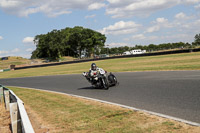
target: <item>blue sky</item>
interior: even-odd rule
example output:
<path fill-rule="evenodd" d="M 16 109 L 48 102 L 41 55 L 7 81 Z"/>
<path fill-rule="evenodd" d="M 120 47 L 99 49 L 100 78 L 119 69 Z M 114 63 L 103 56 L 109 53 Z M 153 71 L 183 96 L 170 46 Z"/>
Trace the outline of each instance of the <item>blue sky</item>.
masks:
<path fill-rule="evenodd" d="M 109 47 L 128 46 L 134 46 L 137 44 L 143 45 L 173 42 L 193 42 L 195 34 L 200 33 L 200 0 L 72 0 L 53 0 L 49 1 L 45 0 L 0 0 L 0 57 L 7 56 L 21 56 L 26 58 L 30 58 L 32 52 L 36 47 L 32 39 L 39 34 L 44 34 L 55 29 L 62 29 L 68 27 L 81 26 L 98 31 L 106 35 L 107 39 L 106 43 Z"/>

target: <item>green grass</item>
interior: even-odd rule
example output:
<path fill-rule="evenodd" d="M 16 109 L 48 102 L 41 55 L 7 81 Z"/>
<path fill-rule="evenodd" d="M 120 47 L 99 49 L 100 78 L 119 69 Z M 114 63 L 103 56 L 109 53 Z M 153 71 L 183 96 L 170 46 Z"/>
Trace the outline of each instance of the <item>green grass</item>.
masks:
<path fill-rule="evenodd" d="M 120 72 L 141 71 L 155 71 L 176 70 L 200 70 L 200 52 L 195 52 L 191 53 L 178 54 L 168 55 L 156 56 L 142 57 L 138 57 L 119 59 L 114 59 L 98 61 L 94 61 L 99 67 L 103 68 L 108 71 L 115 72 Z M 87 63 L 68 64 L 66 65 L 54 66 L 39 68 L 35 68 L 5 72 L 0 74 L 0 78 L 12 78 L 19 77 L 38 76 L 49 75 L 70 74 L 75 74 L 79 73 L 79 74 L 85 71 L 88 71 L 92 62 L 85 62 Z"/>
<path fill-rule="evenodd" d="M 87 132 L 102 133 L 100 132 L 113 133 L 147 133 L 172 132 L 183 133 L 196 131 L 200 131 L 200 127 L 194 127 L 173 121 L 170 121 L 166 119 L 148 115 L 141 112 L 138 112 L 122 108 L 115 106 L 104 104 L 98 102 L 90 101 L 82 99 L 64 95 L 47 92 L 35 90 L 20 88 L 12 87 L 8 87 L 14 91 L 17 96 L 25 102 L 25 106 L 29 106 L 43 121 L 43 125 L 45 123 L 49 125 L 50 129 L 50 132 L 54 132 L 58 131 L 62 133 L 71 132 L 78 132 L 82 133 Z"/>

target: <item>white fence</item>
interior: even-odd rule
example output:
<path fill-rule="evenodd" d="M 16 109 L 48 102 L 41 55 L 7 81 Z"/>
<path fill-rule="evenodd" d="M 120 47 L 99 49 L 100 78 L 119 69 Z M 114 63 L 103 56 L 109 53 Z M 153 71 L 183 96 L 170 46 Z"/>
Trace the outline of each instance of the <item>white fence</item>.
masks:
<path fill-rule="evenodd" d="M 4 101 L 6 109 L 6 110 L 10 111 L 11 125 L 12 133 L 34 133 L 34 131 L 30 121 L 27 114 L 26 110 L 25 110 L 23 101 L 17 97 L 13 91 L 6 88 L 1 85 L 0 86 L 0 98 L 1 104 Z"/>

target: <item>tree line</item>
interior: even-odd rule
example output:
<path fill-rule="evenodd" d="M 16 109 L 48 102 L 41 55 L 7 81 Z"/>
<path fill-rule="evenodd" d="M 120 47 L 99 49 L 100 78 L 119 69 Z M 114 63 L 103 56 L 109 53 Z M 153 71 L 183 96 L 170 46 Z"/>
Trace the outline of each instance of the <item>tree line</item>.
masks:
<path fill-rule="evenodd" d="M 157 45 L 153 44 L 145 45 L 147 46 L 140 45 L 136 45 L 133 47 L 124 46 L 120 47 L 108 48 L 104 48 L 101 53 L 104 54 L 108 53 L 111 54 L 122 54 L 126 51 L 130 51 L 136 49 L 146 50 L 147 52 L 151 52 L 163 50 L 167 50 L 181 48 L 191 48 L 192 46 L 192 45 L 188 43 L 179 42 L 177 43 L 166 43 Z"/>
<path fill-rule="evenodd" d="M 52 60 L 56 60 L 63 56 L 67 56 L 80 57 L 84 52 L 84 55 L 89 56 L 90 56 L 95 53 L 100 53 L 100 48 L 101 50 L 104 46 L 106 39 L 105 35 L 102 34 L 96 31 L 78 26 L 71 28 L 67 27 L 67 28 L 59 30 L 54 30 L 45 34 L 38 35 L 34 37 L 34 42 L 36 45 L 36 50 L 33 51 L 31 57 L 32 59 L 37 58 L 44 58 Z"/>
<path fill-rule="evenodd" d="M 163 50 L 167 50 L 181 48 L 193 48 L 199 46 L 200 46 L 200 34 L 196 34 L 194 38 L 194 42 L 190 43 L 179 42 L 175 43 L 165 43 L 157 45 L 153 44 L 145 45 L 136 45 L 133 47 L 124 46 L 122 47 L 117 47 L 111 48 L 105 47 L 106 37 L 105 35 L 91 29 L 85 28 L 79 26 L 75 26 L 77 27 L 71 28 L 67 27 L 67 28 L 59 30 L 54 30 L 45 34 L 37 35 L 34 39 L 34 43 L 36 44 L 36 48 L 37 49 L 32 52 L 32 59 L 37 58 L 43 58 L 52 60 L 56 60 L 63 56 L 70 56 L 80 58 L 83 54 L 85 58 L 86 57 L 90 57 L 95 55 L 106 54 L 120 55 L 124 53 L 126 51 L 130 51 L 136 49 L 146 50 L 148 52 L 158 51 Z"/>
<path fill-rule="evenodd" d="M 194 43 L 193 41 L 190 45 L 190 43 L 179 42 L 175 43 L 166 43 L 155 45 L 157 44 L 151 44 L 143 46 L 144 45 L 136 45 L 133 47 L 124 46 L 122 47 L 106 48 L 102 48 L 101 53 L 102 54 L 116 54 L 120 55 L 127 51 L 130 51 L 136 49 L 146 50 L 147 52 L 151 52 L 163 50 L 179 49 L 188 48 L 194 48 L 200 46 L 200 34 L 196 34 L 194 38 Z"/>

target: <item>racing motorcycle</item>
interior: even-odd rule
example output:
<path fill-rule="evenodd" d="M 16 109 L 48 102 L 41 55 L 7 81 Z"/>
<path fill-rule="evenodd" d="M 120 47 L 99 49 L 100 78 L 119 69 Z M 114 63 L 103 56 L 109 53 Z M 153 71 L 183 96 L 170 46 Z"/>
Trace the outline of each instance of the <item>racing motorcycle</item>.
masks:
<path fill-rule="evenodd" d="M 107 77 L 107 72 L 102 69 L 100 69 L 99 73 L 94 73 L 93 78 L 91 78 L 89 77 L 89 73 L 87 72 L 83 72 L 83 76 L 87 78 L 86 79 L 96 88 L 99 88 L 108 90 L 109 88 L 109 87 L 117 85 L 118 81 L 117 83 L 117 79 L 114 74 L 110 73 Z"/>

